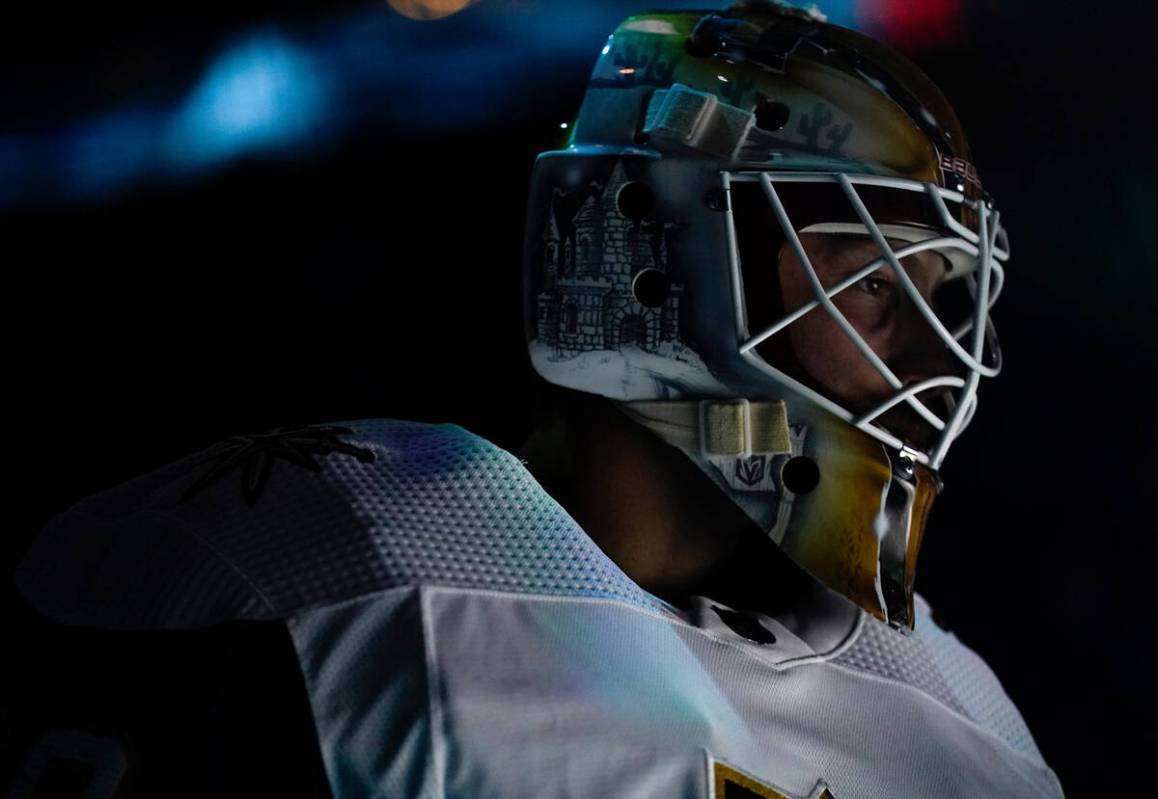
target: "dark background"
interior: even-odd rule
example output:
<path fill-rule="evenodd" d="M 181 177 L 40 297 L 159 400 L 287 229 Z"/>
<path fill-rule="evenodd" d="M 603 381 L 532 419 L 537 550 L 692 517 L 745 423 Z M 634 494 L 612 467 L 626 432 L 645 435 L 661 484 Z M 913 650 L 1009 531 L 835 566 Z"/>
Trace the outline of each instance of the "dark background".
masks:
<path fill-rule="evenodd" d="M 586 76 L 606 35 L 635 3 L 492 0 L 440 21 L 407 20 L 385 4 L 260 1 L 219 9 L 189 5 L 140 13 L 100 7 L 5 14 L 0 24 L 0 257 L 4 263 L 10 519 L 2 546 L 7 575 L 43 521 L 76 501 L 230 435 L 285 425 L 381 416 L 458 423 L 513 450 L 527 431 L 536 388 L 523 354 L 520 267 L 525 192 L 534 155 L 552 147 L 579 105 Z M 1014 248 L 1005 293 L 994 311 L 1007 361 L 1001 378 L 983 385 L 979 416 L 948 459 L 916 586 L 958 636 L 988 661 L 1018 706 L 1070 797 L 1145 789 L 1146 757 L 1155 750 L 1151 596 L 1155 561 L 1153 491 L 1156 260 L 1153 253 L 1154 179 L 1151 22 L 1121 0 L 1089 5 L 940 0 L 917 6 L 867 1 L 820 4 L 832 19 L 887 38 L 921 64 L 952 100 L 970 136 L 982 177 L 1000 208 Z M 5 783 L 24 744 L 17 725 L 50 674 L 79 692 L 90 640 L 64 644 L 22 604 L 6 579 L 3 614 L 16 646 L 4 648 L 9 674 L 0 698 Z M 266 117 L 228 117 L 230 91 L 267 109 Z"/>

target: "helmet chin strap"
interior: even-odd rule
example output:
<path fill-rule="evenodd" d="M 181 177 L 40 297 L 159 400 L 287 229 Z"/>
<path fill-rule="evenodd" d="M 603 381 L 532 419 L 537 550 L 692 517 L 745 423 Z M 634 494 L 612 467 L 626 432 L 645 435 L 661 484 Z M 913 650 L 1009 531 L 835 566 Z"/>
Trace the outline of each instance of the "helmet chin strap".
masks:
<path fill-rule="evenodd" d="M 615 406 L 631 419 L 684 453 L 767 534 L 778 544 L 789 508 L 781 508 L 784 492 L 780 484 L 779 469 L 773 467 L 776 457 L 794 455 L 793 438 L 784 401 L 750 401 L 746 399 L 657 401 L 615 401 Z"/>

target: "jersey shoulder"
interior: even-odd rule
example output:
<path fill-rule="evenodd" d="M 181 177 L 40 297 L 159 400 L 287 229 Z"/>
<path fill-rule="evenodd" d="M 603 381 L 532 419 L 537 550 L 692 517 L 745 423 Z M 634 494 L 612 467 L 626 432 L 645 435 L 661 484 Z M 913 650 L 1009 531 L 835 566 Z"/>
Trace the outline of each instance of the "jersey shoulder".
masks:
<path fill-rule="evenodd" d="M 82 501 L 46 524 L 16 572 L 17 585 L 35 609 L 64 622 L 113 629 L 195 628 L 230 620 L 285 618 L 306 607 L 324 605 L 407 585 L 436 585 L 542 594 L 562 594 L 612 598 L 651 608 L 659 604 L 624 575 L 535 480 L 516 456 L 458 425 L 379 419 L 319 425 L 233 438 Z"/>
<path fill-rule="evenodd" d="M 1045 763 L 1022 716 L 987 663 L 952 633 L 933 620 L 933 612 L 928 602 L 919 594 L 915 596 L 916 622 L 913 634 L 906 636 L 900 635 L 867 615 L 864 625 L 854 642 L 834 660 L 835 664 L 911 686 L 999 737 L 1012 749 L 1044 767 Z"/>

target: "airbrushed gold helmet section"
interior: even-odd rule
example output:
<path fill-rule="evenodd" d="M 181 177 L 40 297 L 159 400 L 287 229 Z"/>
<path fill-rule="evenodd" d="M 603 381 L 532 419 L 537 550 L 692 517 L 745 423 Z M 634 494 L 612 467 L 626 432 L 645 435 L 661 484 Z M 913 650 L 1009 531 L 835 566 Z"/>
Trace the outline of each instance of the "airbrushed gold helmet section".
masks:
<path fill-rule="evenodd" d="M 857 32 L 811 20 L 801 13 L 746 8 L 735 35 L 758 46 L 764 29 L 778 25 L 779 36 L 789 41 L 783 60 L 771 66 L 757 62 L 757 56 L 729 57 L 743 52 L 743 42 L 732 50 L 701 56 L 691 55 L 685 45 L 704 12 L 658 12 L 635 15 L 620 24 L 597 63 L 592 78 L 592 89 L 640 89 L 644 108 L 647 94 L 677 84 L 717 95 L 721 102 L 749 113 L 776 103 L 772 124 L 752 131 L 734 162 L 783 170 L 836 168 L 843 171 L 907 178 L 958 189 L 959 179 L 947 180 L 942 163 L 965 163 L 974 177 L 968 145 L 954 112 L 939 89 L 911 62 Z M 608 126 L 598 123 L 593 130 L 581 113 L 570 143 L 631 144 L 635 131 L 623 131 L 619 142 L 614 141 Z M 981 186 L 969 184 L 966 195 L 979 195 Z"/>
<path fill-rule="evenodd" d="M 874 173 L 910 178 L 928 182 L 939 182 L 938 155 L 930 142 L 895 105 L 859 81 L 822 64 L 801 59 L 793 67 L 793 82 L 787 82 L 772 74 L 757 83 L 763 93 L 780 98 L 792 110 L 788 123 L 778 135 L 787 137 L 787 146 L 782 150 L 779 164 L 790 167 L 792 155 L 791 145 L 807 146 L 813 130 L 821 150 L 840 142 L 839 151 L 832 151 L 832 155 L 869 165 Z"/>
<path fill-rule="evenodd" d="M 936 480 L 924 466 L 916 466 L 916 488 L 907 528 L 902 584 L 897 587 L 904 599 L 905 616 L 890 611 L 884 595 L 889 577 L 882 572 L 881 543 L 875 532 L 885 493 L 893 479 L 892 469 L 881 443 L 836 419 L 817 414 L 811 418 L 804 452 L 816 462 L 821 478 L 813 491 L 792 498 L 789 520 L 779 546 L 802 568 L 882 621 L 911 630 L 914 622 L 913 591 L 917 556 L 929 512 L 937 492 Z"/>

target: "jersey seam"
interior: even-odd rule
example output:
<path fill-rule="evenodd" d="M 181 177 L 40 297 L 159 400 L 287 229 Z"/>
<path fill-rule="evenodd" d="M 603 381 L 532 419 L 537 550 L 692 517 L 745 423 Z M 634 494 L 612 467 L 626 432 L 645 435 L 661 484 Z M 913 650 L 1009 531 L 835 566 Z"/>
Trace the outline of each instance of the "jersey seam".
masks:
<path fill-rule="evenodd" d="M 377 589 L 351 597 L 343 597 L 332 602 L 323 600 L 293 609 L 293 614 L 319 610 L 327 610 L 372 600 L 379 595 L 402 588 L 416 588 L 423 597 L 437 591 L 470 593 L 512 599 L 519 598 L 558 602 L 566 601 L 617 606 L 687 630 L 734 650 L 744 656 L 776 671 L 782 671 L 804 665 L 828 663 L 842 654 L 855 643 L 864 627 L 865 618 L 863 613 L 858 623 L 843 641 L 827 653 L 797 657 L 774 663 L 750 651 L 743 646 L 688 622 L 672 613 L 635 603 L 630 600 L 616 597 L 586 596 L 570 594 L 537 594 L 497 589 L 450 585 L 418 581 Z M 423 611 L 423 633 L 429 633 L 426 607 L 424 598 Z"/>
<path fill-rule="evenodd" d="M 796 666 L 827 663 L 836 655 L 829 653 L 794 658 L 777 663 L 771 662 L 737 643 L 726 639 L 673 615 L 666 615 L 650 608 L 640 606 L 618 598 L 569 595 L 565 594 L 533 594 L 489 589 L 423 584 L 423 588 L 428 591 L 467 592 L 506 598 L 526 598 L 558 602 L 566 601 L 596 604 L 616 605 L 648 617 L 680 627 L 734 650 L 741 655 L 776 671 L 785 671 Z M 835 648 L 834 652 L 853 641 L 862 625 L 858 625 L 844 642 Z"/>
<path fill-rule="evenodd" d="M 423 639 L 424 666 L 429 712 L 430 736 L 430 758 L 436 797 L 446 797 L 445 777 L 446 765 L 445 737 L 442 732 L 445 718 L 438 685 L 435 679 L 437 672 L 437 654 L 435 650 L 435 638 L 432 626 L 432 615 L 429 611 L 429 593 L 428 586 L 420 584 L 416 586 L 418 598 L 421 628 Z"/>
<path fill-rule="evenodd" d="M 214 545 L 209 539 L 202 535 L 184 520 L 168 513 L 155 510 L 143 512 L 142 515 L 159 517 L 171 522 L 181 530 L 199 543 L 215 556 L 224 565 L 249 587 L 269 612 L 278 618 L 284 618 L 287 614 L 283 613 L 271 599 L 229 558 Z"/>
<path fill-rule="evenodd" d="M 285 617 L 252 580 L 208 540 L 180 518 L 155 509 L 140 511 L 141 518 L 158 518 L 172 523 L 182 532 L 200 544 L 222 564 L 248 587 L 265 608 L 277 620 Z M 74 508 L 66 516 L 72 518 L 79 517 L 96 523 L 99 529 L 111 530 L 115 523 L 87 510 Z"/>
<path fill-rule="evenodd" d="M 570 594 L 539 594 L 508 590 L 454 585 L 423 580 L 414 580 L 379 587 L 351 596 L 344 596 L 331 599 L 320 599 L 292 609 L 289 613 L 296 614 L 309 611 L 334 609 L 373 599 L 388 592 L 402 589 L 462 591 L 506 597 L 527 597 L 536 599 L 585 600 L 620 604 L 663 620 L 670 619 L 659 610 L 635 603 L 631 600 L 609 596 L 586 596 Z M 675 620 L 684 623 L 676 617 L 670 617 Z"/>

